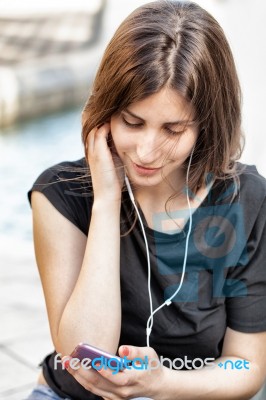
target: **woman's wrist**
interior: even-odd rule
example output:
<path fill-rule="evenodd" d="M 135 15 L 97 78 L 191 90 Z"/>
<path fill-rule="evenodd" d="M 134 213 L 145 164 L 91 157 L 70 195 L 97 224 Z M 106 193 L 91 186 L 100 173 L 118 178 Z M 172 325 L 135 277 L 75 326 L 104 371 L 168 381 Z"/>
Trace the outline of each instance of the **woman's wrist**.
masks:
<path fill-rule="evenodd" d="M 169 400 L 169 393 L 167 389 L 168 385 L 172 385 L 172 380 L 178 376 L 174 377 L 170 375 L 174 372 L 168 368 L 164 366 L 161 366 L 161 374 L 160 379 L 156 379 L 156 383 L 153 384 L 151 391 L 151 393 L 147 394 L 154 400 Z"/>
<path fill-rule="evenodd" d="M 120 210 L 121 206 L 121 196 L 119 197 L 110 197 L 100 198 L 94 199 L 93 205 L 92 208 L 92 212 L 99 212 L 97 211 L 103 212 L 107 212 L 105 211 L 111 212 L 115 211 Z"/>

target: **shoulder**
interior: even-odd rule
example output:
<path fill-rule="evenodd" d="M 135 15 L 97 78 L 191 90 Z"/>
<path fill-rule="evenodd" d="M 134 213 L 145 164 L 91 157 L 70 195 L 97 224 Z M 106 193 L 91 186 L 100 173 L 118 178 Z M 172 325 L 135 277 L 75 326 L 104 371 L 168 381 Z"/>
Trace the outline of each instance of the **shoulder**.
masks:
<path fill-rule="evenodd" d="M 78 179 L 87 174 L 88 172 L 88 167 L 85 158 L 80 159 L 75 161 L 63 161 L 52 166 L 46 169 L 38 176 L 33 185 L 47 185 L 53 182 L 66 182 L 66 179 Z"/>
<path fill-rule="evenodd" d="M 227 217 L 231 221 L 235 221 L 235 217 L 244 224 L 247 233 L 249 234 L 258 220 L 261 225 L 265 224 L 266 214 L 266 180 L 257 170 L 256 166 L 244 164 L 238 162 L 236 165 L 237 174 L 234 180 L 232 177 L 225 180 L 218 181 L 213 187 L 210 193 L 210 200 L 204 204 L 214 206 L 213 212 L 218 213 L 226 213 Z"/>
<path fill-rule="evenodd" d="M 31 193 L 34 190 L 42 192 L 50 191 L 65 192 L 71 192 L 68 194 L 79 197 L 92 196 L 91 184 L 89 186 L 89 169 L 85 158 L 80 159 L 75 161 L 64 161 L 56 164 L 44 170 L 37 178 L 28 194 L 29 201 L 30 201 Z"/>
<path fill-rule="evenodd" d="M 238 163 L 237 168 L 240 173 L 239 178 L 239 201 L 247 211 L 249 215 L 257 215 L 264 211 L 266 204 L 266 180 L 258 171 L 255 165 L 250 165 Z"/>
<path fill-rule="evenodd" d="M 214 184 L 211 190 L 212 194 L 212 200 L 215 205 L 237 203 L 241 203 L 244 207 L 252 204 L 252 208 L 257 207 L 265 202 L 266 192 L 266 180 L 258 171 L 255 165 L 250 165 L 237 162 L 236 165 L 236 173 L 235 178 L 231 177 L 225 180 L 217 180 Z"/>
<path fill-rule="evenodd" d="M 240 193 L 242 192 L 250 194 L 255 198 L 259 197 L 261 198 L 265 198 L 266 194 L 266 180 L 258 171 L 255 165 L 250 165 L 239 163 L 237 163 L 237 171 L 239 172 L 240 184 Z"/>
<path fill-rule="evenodd" d="M 31 196 L 33 191 L 37 191 L 43 193 L 45 196 L 59 212 L 72 222 L 87 235 L 87 233 L 93 197 L 92 187 L 89 174 L 88 175 L 89 169 L 85 158 L 74 161 L 64 161 L 54 165 L 44 170 L 37 178 L 28 192 L 28 199 L 31 205 Z"/>

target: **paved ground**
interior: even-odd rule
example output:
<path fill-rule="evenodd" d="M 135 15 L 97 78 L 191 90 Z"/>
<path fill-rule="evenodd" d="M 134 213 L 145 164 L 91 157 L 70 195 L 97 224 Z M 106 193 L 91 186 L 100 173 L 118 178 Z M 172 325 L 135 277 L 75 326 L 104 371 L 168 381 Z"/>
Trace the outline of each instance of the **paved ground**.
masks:
<path fill-rule="evenodd" d="M 21 400 L 28 395 L 36 381 L 40 369 L 38 365 L 47 353 L 53 351 L 42 291 L 35 261 L 32 241 L 24 241 L 18 238 L 9 236 L 8 231 L 6 236 L 0 236 L 0 312 L 1 316 L 0 341 L 0 399 L 11 400 Z M 53 55 L 67 54 L 73 54 L 73 62 L 81 54 L 83 49 L 90 46 L 98 33 L 97 28 L 97 18 L 92 18 L 92 14 L 98 11 L 100 0 L 93 0 L 89 2 L 82 0 L 76 0 L 71 7 L 64 3 L 64 12 L 59 15 L 58 11 L 62 5 L 58 0 L 47 0 L 42 7 L 34 2 L 25 0 L 22 7 L 16 0 L 1 0 L 0 5 L 0 65 L 13 68 L 18 65 L 43 60 L 44 65 Z M 99 57 L 98 51 L 93 49 L 92 57 Z M 9 94 L 13 90 L 9 86 Z"/>
<path fill-rule="evenodd" d="M 42 292 L 36 267 L 33 252 L 33 248 L 31 243 L 12 240 L 6 240 L 1 236 L 1 262 L 0 279 L 1 283 L 0 300 L 1 319 L 0 340 L 0 398 L 7 400 L 22 400 L 26 395 L 34 384 L 38 373 L 37 366 L 47 352 L 53 349 L 50 339 Z"/>
<path fill-rule="evenodd" d="M 8 237 L 0 237 L 1 257 L 0 280 L 1 287 L 0 296 L 1 326 L 0 331 L 0 399 L 11 400 L 22 400 L 29 392 L 36 380 L 38 373 L 38 364 L 47 353 L 53 349 L 50 338 L 43 297 L 34 257 L 33 246 L 31 242 L 24 242 Z M 249 67 L 254 69 L 259 77 L 266 63 L 259 53 L 256 60 L 256 54 L 263 48 L 257 43 L 264 38 L 262 34 L 258 35 L 258 40 L 252 43 L 250 39 L 252 27 L 255 21 L 255 12 L 261 15 L 261 19 L 265 10 L 255 6 L 259 1 L 254 0 L 253 7 L 250 12 L 243 13 L 248 6 L 248 0 L 242 0 L 238 5 L 241 15 L 242 23 L 237 26 L 233 25 L 237 18 L 237 0 L 213 0 L 213 5 L 210 5 L 210 1 L 206 0 L 205 4 L 211 7 L 216 7 L 217 13 L 226 23 L 234 42 L 234 46 L 238 54 L 238 63 L 241 68 L 241 75 L 245 82 L 245 93 L 251 97 L 245 102 L 248 106 L 256 101 L 257 106 L 251 110 L 252 118 L 248 114 L 245 118 L 246 128 L 253 128 L 257 133 L 262 124 L 257 121 L 262 121 L 263 113 L 262 109 L 263 99 L 262 94 L 265 90 L 265 80 L 259 85 L 258 79 L 251 83 L 249 79 L 251 75 Z M 106 41 L 117 24 L 130 10 L 145 1 L 128 2 L 117 0 L 111 0 L 108 4 L 108 25 L 102 40 Z M 263 142 L 265 135 L 249 136 L 249 144 L 252 145 L 255 140 L 253 147 L 254 152 L 247 153 L 247 158 L 252 162 L 259 161 L 262 170 L 266 171 L 263 154 L 265 147 Z M 244 65 L 245 48 L 252 54 L 253 66 Z M 233 32 L 235 28 L 238 34 L 238 42 L 234 41 Z M 262 29 L 263 24 L 258 23 L 258 29 Z M 266 393 L 260 399 L 266 400 Z M 244 35 L 245 30 L 250 34 Z M 199 2 L 204 5 L 204 1 Z"/>

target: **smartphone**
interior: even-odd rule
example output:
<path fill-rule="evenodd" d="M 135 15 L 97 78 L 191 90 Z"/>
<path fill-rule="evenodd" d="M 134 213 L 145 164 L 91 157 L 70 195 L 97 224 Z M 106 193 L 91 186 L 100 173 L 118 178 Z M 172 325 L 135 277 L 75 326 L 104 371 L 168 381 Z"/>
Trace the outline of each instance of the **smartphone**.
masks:
<path fill-rule="evenodd" d="M 129 360 L 125 360 L 125 359 L 102 350 L 96 347 L 90 345 L 86 343 L 79 343 L 70 355 L 73 358 L 77 358 L 81 361 L 86 358 L 86 359 L 90 359 L 92 361 L 96 359 L 98 360 L 96 361 L 101 363 L 106 367 L 117 368 L 118 366 L 122 369 L 126 368 L 126 366 L 130 364 Z"/>

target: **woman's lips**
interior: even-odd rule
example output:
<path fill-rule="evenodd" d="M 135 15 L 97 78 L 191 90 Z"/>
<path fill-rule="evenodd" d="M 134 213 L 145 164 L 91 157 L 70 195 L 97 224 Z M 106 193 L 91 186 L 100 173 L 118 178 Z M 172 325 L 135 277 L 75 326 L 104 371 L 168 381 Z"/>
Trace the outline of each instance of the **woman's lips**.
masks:
<path fill-rule="evenodd" d="M 150 168 L 144 167 L 133 162 L 132 163 L 134 168 L 136 172 L 140 175 L 152 175 L 161 170 L 161 167 L 157 168 Z"/>

